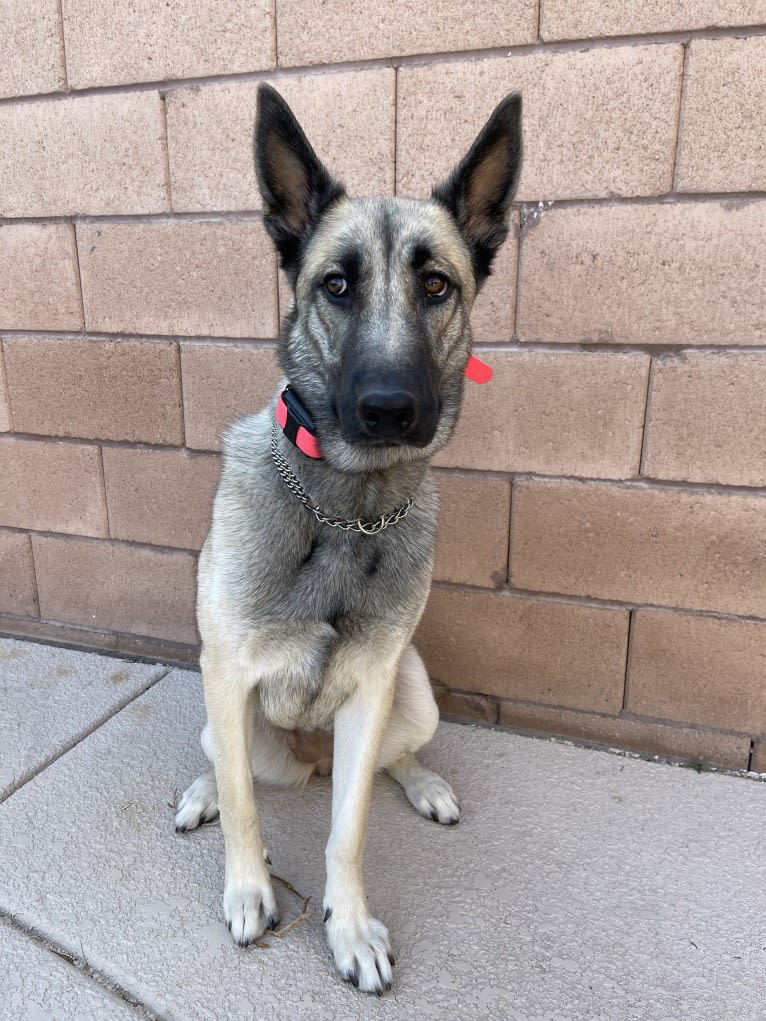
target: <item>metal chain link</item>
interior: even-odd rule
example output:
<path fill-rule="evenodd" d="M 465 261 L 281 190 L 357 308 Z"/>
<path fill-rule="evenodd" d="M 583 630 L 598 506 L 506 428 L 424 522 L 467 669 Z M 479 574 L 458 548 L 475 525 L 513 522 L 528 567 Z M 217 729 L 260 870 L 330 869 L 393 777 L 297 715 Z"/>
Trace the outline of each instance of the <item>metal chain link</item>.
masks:
<path fill-rule="evenodd" d="M 367 535 L 376 535 L 405 517 L 413 506 L 413 498 L 409 498 L 406 503 L 375 520 L 343 519 L 326 515 L 313 505 L 297 476 L 291 469 L 287 461 L 278 449 L 278 430 L 273 424 L 271 436 L 271 455 L 278 473 L 287 487 L 297 498 L 315 517 L 321 523 L 346 531 L 358 532 Z"/>

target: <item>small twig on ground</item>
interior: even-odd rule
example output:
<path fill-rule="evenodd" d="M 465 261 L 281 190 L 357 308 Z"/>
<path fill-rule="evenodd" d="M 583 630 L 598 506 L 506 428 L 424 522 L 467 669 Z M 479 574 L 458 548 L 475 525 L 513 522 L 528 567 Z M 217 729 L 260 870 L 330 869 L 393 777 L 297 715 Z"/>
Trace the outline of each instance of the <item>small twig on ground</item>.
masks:
<path fill-rule="evenodd" d="M 263 935 L 282 937 L 294 927 L 302 921 L 313 917 L 313 912 L 306 911 L 311 897 L 304 897 L 291 883 L 279 876 L 272 874 L 271 878 L 279 883 L 302 902 L 301 911 L 278 930 L 266 930 Z M 257 946 L 265 947 L 269 947 L 269 943 L 264 943 L 260 941 L 255 941 Z"/>

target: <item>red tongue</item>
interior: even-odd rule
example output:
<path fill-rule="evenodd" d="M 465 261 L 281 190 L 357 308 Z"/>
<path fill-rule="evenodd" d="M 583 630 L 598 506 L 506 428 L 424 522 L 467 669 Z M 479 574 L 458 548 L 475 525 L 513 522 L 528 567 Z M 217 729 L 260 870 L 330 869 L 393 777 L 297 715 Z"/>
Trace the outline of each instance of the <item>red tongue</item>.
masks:
<path fill-rule="evenodd" d="M 471 353 L 466 364 L 464 372 L 466 377 L 476 383 L 483 384 L 490 382 L 493 376 L 493 371 L 492 367 Z"/>

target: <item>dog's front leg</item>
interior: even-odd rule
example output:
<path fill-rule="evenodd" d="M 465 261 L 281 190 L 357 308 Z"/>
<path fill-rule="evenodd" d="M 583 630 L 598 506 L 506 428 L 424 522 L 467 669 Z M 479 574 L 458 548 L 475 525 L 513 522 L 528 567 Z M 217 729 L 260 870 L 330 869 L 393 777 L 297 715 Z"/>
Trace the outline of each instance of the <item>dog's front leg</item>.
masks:
<path fill-rule="evenodd" d="M 212 735 L 220 817 L 225 843 L 225 882 L 223 904 L 225 920 L 234 939 L 241 947 L 250 944 L 268 928 L 274 928 L 278 922 L 278 911 L 271 881 L 265 862 L 259 815 L 253 789 L 250 760 L 252 706 L 248 704 L 251 690 L 237 664 L 203 653 L 201 660 L 208 720 Z"/>
<path fill-rule="evenodd" d="M 359 656 L 355 665 L 358 681 L 353 693 L 335 715 L 334 738 L 332 828 L 326 851 L 327 879 L 324 902 L 327 937 L 338 969 L 344 978 L 362 990 L 381 994 L 391 988 L 393 960 L 387 930 L 383 924 L 368 913 L 363 882 L 363 857 L 372 785 L 378 753 L 390 714 L 395 683 L 396 662 L 391 662 L 387 669 L 372 656 Z"/>

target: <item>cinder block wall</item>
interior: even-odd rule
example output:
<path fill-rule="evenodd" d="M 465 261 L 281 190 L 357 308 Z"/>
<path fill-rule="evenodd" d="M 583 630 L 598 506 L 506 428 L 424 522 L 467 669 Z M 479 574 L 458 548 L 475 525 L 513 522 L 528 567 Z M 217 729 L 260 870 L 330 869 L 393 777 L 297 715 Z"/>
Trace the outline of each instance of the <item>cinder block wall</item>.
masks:
<path fill-rule="evenodd" d="M 766 0 L 678 0 L 636 5 L 617 0 L 538 0 L 408 3 L 272 0 L 135 0 L 1 0 L 0 22 L 0 630 L 150 655 L 194 657 L 193 576 L 216 479 L 220 428 L 264 403 L 276 384 L 275 340 L 285 296 L 261 222 L 249 148 L 257 81 L 270 78 L 294 106 L 321 154 L 354 191 L 422 195 L 458 159 L 497 101 L 512 88 L 524 92 L 526 157 L 511 237 L 475 314 L 476 340 L 497 374 L 491 388 L 470 387 L 462 424 L 438 462 L 444 508 L 434 590 L 419 637 L 431 671 L 451 689 L 444 706 L 451 714 L 742 767 L 766 768 Z"/>

